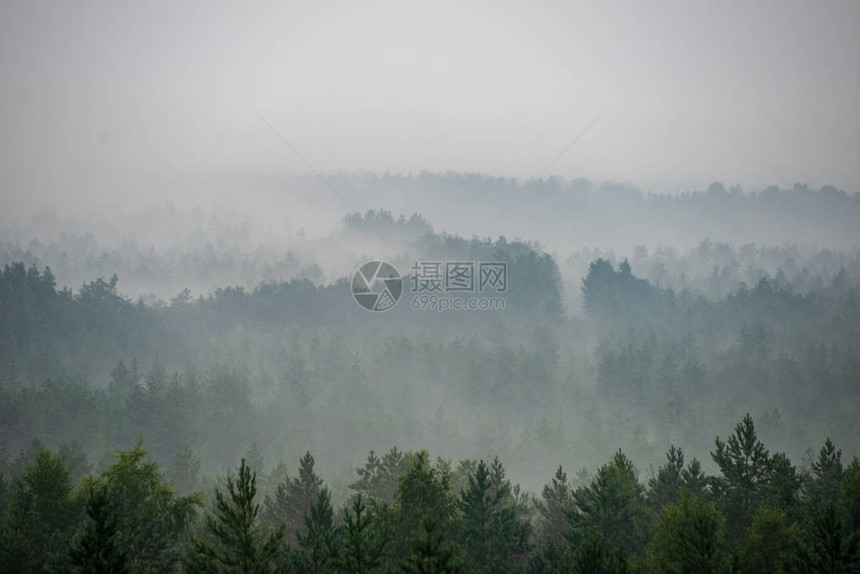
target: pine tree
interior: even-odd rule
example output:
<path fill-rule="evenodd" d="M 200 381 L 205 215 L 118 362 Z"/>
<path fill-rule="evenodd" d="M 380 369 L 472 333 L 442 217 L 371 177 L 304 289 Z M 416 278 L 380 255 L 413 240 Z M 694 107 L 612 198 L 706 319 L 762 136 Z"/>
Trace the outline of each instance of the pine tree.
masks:
<path fill-rule="evenodd" d="M 338 569 L 346 574 L 365 574 L 380 566 L 383 560 L 387 540 L 379 535 L 374 528 L 374 514 L 372 508 L 367 506 L 362 494 L 358 494 L 353 501 L 351 514 L 349 509 L 344 509 L 344 517 L 341 552 L 337 562 Z"/>
<path fill-rule="evenodd" d="M 376 455 L 374 450 L 370 450 L 364 466 L 355 470 L 360 479 L 349 485 L 351 489 L 370 497 L 374 499 L 379 496 L 379 485 L 381 476 L 382 463 Z"/>
<path fill-rule="evenodd" d="M 0 556 L 8 560 L 0 565 L 0 571 L 17 572 L 63 570 L 68 566 L 68 553 L 74 526 L 80 519 L 80 510 L 72 496 L 72 486 L 69 473 L 61 457 L 39 446 L 35 459 L 11 484 L 8 516 L 5 521 L 9 528 L 2 536 L 2 550 Z"/>
<path fill-rule="evenodd" d="M 783 453 L 777 453 L 772 457 L 769 481 L 763 488 L 762 498 L 772 506 L 776 506 L 790 512 L 793 517 L 798 504 L 801 485 L 801 479 L 788 457 Z"/>
<path fill-rule="evenodd" d="M 603 536 L 597 533 L 592 533 L 577 549 L 569 561 L 565 560 L 559 570 L 560 574 L 626 574 L 629 570 L 626 556 L 620 549 L 611 547 Z"/>
<path fill-rule="evenodd" d="M 393 502 L 395 498 L 398 489 L 400 477 L 406 472 L 406 461 L 402 452 L 395 446 L 387 453 L 382 458 L 378 486 L 378 498 L 387 502 Z"/>
<path fill-rule="evenodd" d="M 480 461 L 466 488 L 461 491 L 458 505 L 463 515 L 463 546 L 476 568 L 481 571 L 491 566 L 498 571 L 508 571 L 517 567 L 522 567 L 529 548 L 530 524 L 517 516 L 517 509 L 512 498 L 509 482 L 504 479 L 504 470 L 497 458 L 492 467 L 488 468 L 484 461 Z"/>
<path fill-rule="evenodd" d="M 648 495 L 648 502 L 652 509 L 659 513 L 665 506 L 675 502 L 681 494 L 683 483 L 682 473 L 684 468 L 684 455 L 682 450 L 671 445 L 667 455 L 667 463 L 659 468 L 656 476 L 648 481 L 649 490 Z"/>
<path fill-rule="evenodd" d="M 255 475 L 242 459 L 236 479 L 227 477 L 227 494 L 216 488 L 216 514 L 206 517 L 206 538 L 195 540 L 193 549 L 184 565 L 186 572 L 201 573 L 236 572 L 262 574 L 274 571 L 274 565 L 280 554 L 283 535 L 283 527 L 274 532 L 267 531 L 258 521 L 259 505 L 254 502 L 257 492 Z"/>
<path fill-rule="evenodd" d="M 694 457 L 685 469 L 681 471 L 681 475 L 683 490 L 694 496 L 704 497 L 707 492 L 709 481 L 701 467 L 701 463 Z"/>
<path fill-rule="evenodd" d="M 123 574 L 130 572 L 127 553 L 119 544 L 116 537 L 117 523 L 114 506 L 111 502 L 108 487 L 99 484 L 90 491 L 86 504 L 86 511 L 89 519 L 77 544 L 70 549 L 71 564 L 75 571 L 90 574 Z"/>
<path fill-rule="evenodd" d="M 785 509 L 777 506 L 765 505 L 760 508 L 754 517 L 739 555 L 740 569 L 741 574 L 756 574 L 762 572 L 781 574 L 792 572 L 795 560 L 794 554 L 798 544 L 798 537 L 796 525 L 792 524 Z"/>
<path fill-rule="evenodd" d="M 677 572 L 707 574 L 720 572 L 725 564 L 725 548 L 724 521 L 722 516 L 713 504 L 706 503 L 699 498 L 684 492 L 677 504 L 670 505 L 663 511 L 648 550 L 649 558 L 654 572 L 672 574 Z"/>
<path fill-rule="evenodd" d="M 610 462 L 601 467 L 590 483 L 577 489 L 574 493 L 575 507 L 567 514 L 570 525 L 569 539 L 575 546 L 587 539 L 594 533 L 601 535 L 610 546 L 621 548 L 627 554 L 640 553 L 648 537 L 648 530 L 650 523 L 650 516 L 644 501 L 644 489 L 638 481 L 632 462 L 619 450 Z"/>
<path fill-rule="evenodd" d="M 281 524 L 285 524 L 287 541 L 293 546 L 298 542 L 296 531 L 304 525 L 305 515 L 310 511 L 312 506 L 317 499 L 323 481 L 314 471 L 315 461 L 309 451 L 300 460 L 299 476 L 295 478 L 286 478 L 277 486 L 273 497 L 267 496 L 264 501 L 264 516 L 267 522 L 274 527 Z"/>
<path fill-rule="evenodd" d="M 541 518 L 540 535 L 543 542 L 550 541 L 559 547 L 565 546 L 568 527 L 566 514 L 572 508 L 573 500 L 571 488 L 568 482 L 567 475 L 560 465 L 550 483 L 543 486 L 542 493 L 543 501 L 537 501 L 536 506 Z"/>
<path fill-rule="evenodd" d="M 399 480 L 393 512 L 386 519 L 392 540 L 391 557 L 395 560 L 406 558 L 410 553 L 411 541 L 416 533 L 420 531 L 422 520 L 429 516 L 438 522 L 441 528 L 449 528 L 456 512 L 456 504 L 451 493 L 451 473 L 444 467 L 430 465 L 428 452 L 422 450 L 410 456 L 411 463 Z"/>
<path fill-rule="evenodd" d="M 734 541 L 740 541 L 744 530 L 751 524 L 752 517 L 760 502 L 763 494 L 763 487 L 769 482 L 773 463 L 768 451 L 757 438 L 754 422 L 748 413 L 740 424 L 736 425 L 735 432 L 725 443 L 718 436 L 715 441 L 716 450 L 710 454 L 723 475 L 712 480 L 715 494 L 722 502 L 730 535 Z"/>
<path fill-rule="evenodd" d="M 299 548 L 294 552 L 293 561 L 295 568 L 299 573 L 316 574 L 321 574 L 329 571 L 336 558 L 337 549 L 340 545 L 339 532 L 334 525 L 334 513 L 327 488 L 323 487 L 319 491 L 314 502 L 304 518 L 304 530 L 297 533 Z"/>
<path fill-rule="evenodd" d="M 829 502 L 814 520 L 811 551 L 805 558 L 806 565 L 812 572 L 833 573 L 848 573 L 860 570 L 860 532 L 854 532 L 851 536 L 846 535 L 844 524 L 840 518 L 834 502 Z"/>
<path fill-rule="evenodd" d="M 498 491 L 493 496 L 492 489 L 492 481 L 489 470 L 482 459 L 474 474 L 470 477 L 468 486 L 461 492 L 459 505 L 464 521 L 464 546 L 479 570 L 487 566 L 491 557 L 492 527 L 494 519 L 493 512 L 495 508 L 501 501 Z"/>
<path fill-rule="evenodd" d="M 438 521 L 428 516 L 422 522 L 422 530 L 420 534 L 414 537 L 412 545 L 413 553 L 408 559 L 401 562 L 400 571 L 406 574 L 458 574 L 463 570 L 456 556 L 455 549 L 452 543 L 446 539 L 444 529 L 440 528 Z"/>
<path fill-rule="evenodd" d="M 837 449 L 829 437 L 828 437 L 819 452 L 818 458 L 811 463 L 812 477 L 808 482 L 807 495 L 809 504 L 814 508 L 821 508 L 829 502 L 835 500 L 841 483 L 843 472 L 843 466 L 841 460 L 842 451 Z"/>
<path fill-rule="evenodd" d="M 820 450 L 818 459 L 812 462 L 811 467 L 816 477 L 821 478 L 830 475 L 840 476 L 843 469 L 841 461 L 842 450 L 837 450 L 829 436 Z"/>

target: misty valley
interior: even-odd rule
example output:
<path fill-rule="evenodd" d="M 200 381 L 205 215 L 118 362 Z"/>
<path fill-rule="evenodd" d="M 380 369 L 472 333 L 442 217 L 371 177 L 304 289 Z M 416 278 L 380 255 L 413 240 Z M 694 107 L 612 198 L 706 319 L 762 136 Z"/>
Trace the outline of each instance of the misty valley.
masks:
<path fill-rule="evenodd" d="M 102 572 L 853 572 L 860 568 L 860 249 L 860 197 L 831 188 L 746 191 L 715 185 L 679 197 L 578 180 L 542 180 L 494 238 L 467 233 L 462 212 L 517 190 L 516 181 L 480 176 L 426 173 L 416 177 L 337 176 L 330 180 L 368 205 L 413 202 L 424 210 L 399 212 L 376 208 L 298 230 L 252 206 L 231 211 L 164 203 L 97 222 L 48 208 L 2 232 L 0 259 L 0 571 Z M 502 306 L 438 309 L 418 304 L 421 291 L 453 299 L 495 296 Z M 281 180 L 306 206 L 326 196 L 302 190 L 304 179 Z M 386 289 L 386 305 L 360 303 L 376 286 Z M 715 213 L 731 213 L 739 228 L 713 226 Z M 557 215 L 538 227 L 539 212 Z"/>

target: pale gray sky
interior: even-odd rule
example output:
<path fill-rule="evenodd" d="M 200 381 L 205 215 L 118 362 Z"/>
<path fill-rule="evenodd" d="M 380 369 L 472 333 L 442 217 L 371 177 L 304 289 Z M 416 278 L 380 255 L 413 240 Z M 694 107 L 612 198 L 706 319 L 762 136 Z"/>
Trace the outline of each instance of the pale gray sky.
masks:
<path fill-rule="evenodd" d="M 182 193 L 184 179 L 201 175 L 301 172 L 306 170 L 254 115 L 256 109 L 319 171 L 375 171 L 464 170 L 528 178 L 537 174 L 604 108 L 608 113 L 546 174 L 628 182 L 656 191 L 701 188 L 713 179 L 750 188 L 806 182 L 812 187 L 830 183 L 854 193 L 860 185 L 860 2 L 556 2 L 264 2 L 206 3 L 58 2 L 4 0 L 0 6 L 0 199 L 11 214 L 27 194 L 43 200 L 135 196 L 150 189 Z"/>

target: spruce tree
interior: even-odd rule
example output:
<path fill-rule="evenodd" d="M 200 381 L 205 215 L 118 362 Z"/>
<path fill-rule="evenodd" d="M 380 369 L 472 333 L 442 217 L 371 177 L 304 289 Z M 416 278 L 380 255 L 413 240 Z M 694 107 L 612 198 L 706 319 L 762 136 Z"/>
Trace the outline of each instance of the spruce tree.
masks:
<path fill-rule="evenodd" d="M 619 450 L 610 462 L 601 467 L 590 483 L 577 489 L 574 493 L 575 506 L 568 514 L 570 525 L 569 539 L 574 545 L 578 545 L 595 533 L 601 535 L 610 546 L 620 548 L 628 554 L 640 553 L 647 539 L 650 525 L 650 515 L 644 501 L 644 488 L 638 481 L 632 462 Z"/>
<path fill-rule="evenodd" d="M 254 502 L 257 493 L 256 476 L 242 458 L 236 479 L 227 477 L 227 494 L 216 488 L 216 513 L 206 517 L 206 534 L 204 538 L 195 540 L 193 548 L 184 565 L 186 573 L 220 573 L 235 572 L 261 574 L 273 572 L 275 563 L 281 553 L 283 527 L 274 532 L 269 531 L 258 522 L 259 505 Z"/>
<path fill-rule="evenodd" d="M 325 486 L 319 490 L 315 500 L 304 517 L 304 528 L 297 533 L 299 547 L 293 554 L 293 563 L 296 570 L 301 573 L 318 574 L 329 572 L 336 558 L 337 549 L 340 544 L 339 533 L 334 524 L 334 512 L 331 504 L 329 490 Z"/>
<path fill-rule="evenodd" d="M 286 541 L 292 545 L 297 544 L 296 532 L 304 525 L 305 517 L 316 500 L 323 481 L 314 471 L 315 460 L 309 451 L 300 459 L 299 477 L 295 478 L 286 477 L 276 488 L 274 496 L 266 496 L 264 503 L 264 518 L 273 528 L 283 523 L 286 527 Z"/>
<path fill-rule="evenodd" d="M 364 574 L 382 565 L 387 540 L 376 532 L 374 522 L 374 513 L 372 507 L 368 507 L 362 494 L 358 494 L 354 499 L 351 508 L 352 512 L 348 509 L 344 509 L 344 522 L 342 528 L 342 547 L 337 563 L 339 570 L 344 573 L 359 574 Z"/>
<path fill-rule="evenodd" d="M 600 533 L 592 533 L 577 549 L 570 559 L 563 561 L 560 571 L 563 574 L 627 574 L 629 570 L 626 556 L 619 548 L 613 548 Z"/>
<path fill-rule="evenodd" d="M 504 479 L 504 472 L 497 458 L 492 467 L 488 468 L 484 461 L 480 461 L 475 473 L 470 477 L 467 487 L 461 491 L 458 505 L 462 513 L 463 533 L 463 546 L 478 572 L 491 567 L 497 571 L 510 571 L 523 566 L 529 547 L 530 524 L 517 516 L 517 509 L 512 497 L 509 482 Z"/>
<path fill-rule="evenodd" d="M 708 491 L 709 479 L 705 474 L 698 459 L 693 458 L 684 470 L 681 471 L 681 475 L 683 490 L 694 496 L 705 497 Z"/>
<path fill-rule="evenodd" d="M 860 532 L 855 532 L 850 535 L 846 533 L 843 522 L 839 516 L 835 503 L 831 501 L 819 513 L 814 520 L 812 535 L 812 543 L 810 552 L 804 557 L 807 568 L 812 572 L 835 573 L 847 573 L 860 571 Z"/>
<path fill-rule="evenodd" d="M 408 559 L 401 562 L 400 571 L 406 574 L 459 574 L 463 569 L 457 558 L 454 545 L 446 538 L 444 529 L 440 528 L 439 521 L 429 516 L 422 521 L 422 531 L 414 537 L 412 544 L 412 554 Z"/>
<path fill-rule="evenodd" d="M 713 479 L 713 488 L 718 499 L 722 501 L 722 507 L 726 516 L 728 529 L 733 541 L 740 541 L 743 532 L 751 523 L 753 515 L 761 501 L 764 491 L 764 487 L 771 478 L 772 461 L 768 451 L 757 437 L 752 417 L 747 413 L 742 422 L 736 424 L 735 433 L 729 437 L 727 442 L 722 441 L 718 436 L 715 440 L 716 450 L 710 454 L 720 469 L 722 476 Z"/>
<path fill-rule="evenodd" d="M 540 537 L 543 542 L 551 542 L 560 547 L 565 545 L 568 526 L 566 515 L 570 510 L 573 504 L 573 498 L 567 475 L 560 465 L 550 483 L 545 485 L 542 490 L 542 501 L 536 501 L 536 507 L 541 518 L 540 529 Z"/>
<path fill-rule="evenodd" d="M 72 497 L 72 486 L 69 473 L 61 457 L 39 446 L 33 462 L 13 481 L 10 491 L 8 515 L 4 521 L 7 527 L 2 534 L 0 555 L 5 561 L 0 567 L 0 572 L 17 572 L 63 570 L 68 566 L 68 553 L 74 526 L 80 519 L 80 508 Z"/>
<path fill-rule="evenodd" d="M 399 480 L 395 502 L 391 513 L 385 512 L 392 541 L 391 556 L 395 561 L 408 557 L 411 551 L 411 542 L 415 534 L 420 531 L 422 520 L 429 515 L 438 522 L 441 528 L 450 528 L 456 511 L 456 503 L 451 492 L 451 475 L 445 467 L 430 465 L 428 452 L 422 450 L 410 456 L 412 462 Z"/>
<path fill-rule="evenodd" d="M 86 504 L 86 512 L 89 518 L 84 528 L 83 534 L 70 551 L 71 563 L 74 571 L 89 574 L 122 574 L 130 572 L 127 552 L 119 543 L 116 536 L 117 522 L 114 506 L 111 502 L 108 488 L 103 485 L 96 485 L 89 493 Z"/>
<path fill-rule="evenodd" d="M 740 574 L 754 574 L 765 572 L 776 574 L 781 574 L 792 572 L 795 564 L 795 552 L 798 545 L 798 534 L 796 525 L 792 524 L 785 509 L 774 505 L 763 505 L 755 515 L 751 526 L 748 530 L 739 554 Z"/>
<path fill-rule="evenodd" d="M 672 445 L 666 455 L 668 462 L 659 468 L 656 476 L 648 480 L 648 502 L 652 509 L 659 513 L 667 505 L 675 502 L 679 497 L 683 487 L 683 479 L 682 474 L 684 467 L 684 455 L 682 450 Z"/>
<path fill-rule="evenodd" d="M 726 550 L 724 530 L 724 519 L 713 504 L 709 504 L 697 497 L 685 492 L 677 504 L 670 505 L 663 511 L 648 550 L 649 559 L 654 572 L 672 574 L 679 572 L 683 573 L 714 574 L 721 572 L 726 562 Z"/>

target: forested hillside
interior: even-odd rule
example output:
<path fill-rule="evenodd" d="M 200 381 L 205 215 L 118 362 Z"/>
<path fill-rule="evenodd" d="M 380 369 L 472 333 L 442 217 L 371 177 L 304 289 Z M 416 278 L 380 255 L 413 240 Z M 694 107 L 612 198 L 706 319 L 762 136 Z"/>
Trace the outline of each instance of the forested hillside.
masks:
<path fill-rule="evenodd" d="M 860 382 L 857 254 L 753 248 L 742 251 L 706 242 L 681 257 L 639 249 L 627 259 L 608 253 L 591 261 L 573 298 L 554 259 L 533 244 L 434 235 L 428 226 L 410 235 L 418 220 L 394 219 L 384 212 L 367 214 L 372 224 L 409 237 L 413 252 L 460 259 L 505 261 L 511 270 L 505 310 L 443 313 L 411 309 L 407 301 L 384 313 L 370 314 L 354 303 L 347 278 L 325 283 L 306 278 L 222 287 L 204 296 L 182 291 L 167 302 L 125 297 L 120 276 L 92 278 L 77 289 L 60 287 L 50 268 L 11 262 L 0 272 L 0 458 L 3 562 L 6 572 L 75 567 L 82 571 L 218 570 L 216 564 L 248 559 L 263 568 L 300 572 L 427 571 L 627 572 L 826 571 L 825 563 L 855 567 L 860 511 L 859 423 L 855 415 Z M 354 218 L 346 226 L 367 235 Z M 684 273 L 712 266 L 713 274 Z M 409 270 L 405 254 L 397 265 Z"/>

